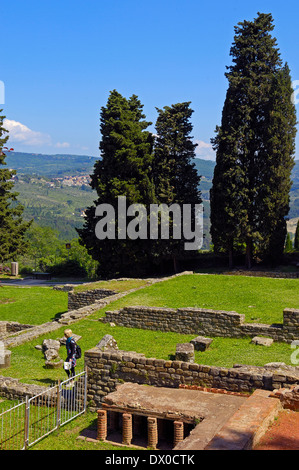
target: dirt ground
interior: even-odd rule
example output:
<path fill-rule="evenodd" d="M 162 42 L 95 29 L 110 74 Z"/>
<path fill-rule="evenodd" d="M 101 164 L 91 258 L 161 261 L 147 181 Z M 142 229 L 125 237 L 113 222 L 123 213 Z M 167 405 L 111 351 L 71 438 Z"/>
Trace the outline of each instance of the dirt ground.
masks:
<path fill-rule="evenodd" d="M 296 412 L 288 410 L 283 410 L 264 436 L 254 450 L 299 450 L 299 412 Z"/>

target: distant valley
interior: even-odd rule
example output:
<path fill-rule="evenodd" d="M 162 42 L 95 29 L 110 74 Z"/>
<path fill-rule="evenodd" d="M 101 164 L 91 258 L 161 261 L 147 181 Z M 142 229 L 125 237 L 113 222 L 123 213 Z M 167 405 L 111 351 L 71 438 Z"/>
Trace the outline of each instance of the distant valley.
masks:
<path fill-rule="evenodd" d="M 34 218 L 39 225 L 51 227 L 58 230 L 62 239 L 70 239 L 78 236 L 75 227 L 81 227 L 84 220 L 84 210 L 96 199 L 96 194 L 89 186 L 89 176 L 93 171 L 93 167 L 97 159 L 97 157 L 72 155 L 52 155 L 12 152 L 7 154 L 6 160 L 8 167 L 18 170 L 14 189 L 20 193 L 18 199 L 25 206 L 24 215 L 27 219 Z M 209 191 L 211 187 L 215 162 L 196 158 L 195 165 L 201 177 L 200 189 L 201 189 L 204 207 L 204 231 L 205 235 L 204 248 L 208 248 L 210 243 L 209 227 L 210 223 Z M 290 206 L 288 230 L 294 234 L 295 221 L 299 216 L 299 163 L 298 159 L 292 173 L 293 186 L 290 195 L 291 202 Z"/>

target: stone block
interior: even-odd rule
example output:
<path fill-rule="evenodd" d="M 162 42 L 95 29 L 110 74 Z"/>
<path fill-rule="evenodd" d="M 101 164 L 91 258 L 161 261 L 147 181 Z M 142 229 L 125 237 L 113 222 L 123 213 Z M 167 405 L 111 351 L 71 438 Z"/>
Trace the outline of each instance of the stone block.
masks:
<path fill-rule="evenodd" d="M 52 349 L 48 349 L 44 352 L 45 358 L 48 361 L 53 361 L 53 359 L 55 359 L 59 356 L 58 351 L 57 349 L 54 349 L 50 348 Z"/>
<path fill-rule="evenodd" d="M 190 343 L 179 343 L 176 345 L 176 349 L 175 360 L 177 361 L 190 362 L 194 362 L 194 345 Z"/>
<path fill-rule="evenodd" d="M 190 343 L 193 344 L 195 350 L 200 351 L 204 351 L 209 348 L 209 347 L 213 340 L 210 338 L 205 337 L 201 336 L 197 336 L 197 337 L 191 340 Z"/>
<path fill-rule="evenodd" d="M 0 349 L 0 369 L 9 368 L 11 364 L 11 351 L 6 349 Z"/>
<path fill-rule="evenodd" d="M 251 343 L 258 345 L 270 347 L 273 342 L 273 339 L 271 338 L 260 337 L 256 336 L 257 337 L 252 338 Z"/>
<path fill-rule="evenodd" d="M 100 340 L 100 341 L 96 346 L 96 348 L 100 349 L 101 351 L 112 350 L 118 350 L 117 342 L 116 341 L 111 335 L 107 334 Z"/>
<path fill-rule="evenodd" d="M 60 346 L 60 342 L 56 340 L 50 339 L 45 339 L 42 344 L 43 351 L 45 351 L 49 349 L 52 349 L 59 350 Z"/>
<path fill-rule="evenodd" d="M 57 362 L 51 361 L 45 361 L 45 365 L 46 369 L 55 369 L 62 368 L 63 366 L 64 362 L 65 361 L 61 360 Z"/>

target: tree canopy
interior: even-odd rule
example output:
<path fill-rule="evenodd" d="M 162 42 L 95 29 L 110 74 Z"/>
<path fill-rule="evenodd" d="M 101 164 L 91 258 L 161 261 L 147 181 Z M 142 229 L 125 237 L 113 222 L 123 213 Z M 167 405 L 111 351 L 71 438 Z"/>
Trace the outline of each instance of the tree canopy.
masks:
<path fill-rule="evenodd" d="M 18 193 L 13 191 L 14 183 L 12 178 L 16 173 L 16 171 L 8 169 L 5 160 L 6 155 L 3 151 L 3 148 L 8 140 L 7 130 L 3 127 L 3 123 L 5 116 L 0 115 L 0 120 L 0 264 L 10 260 L 15 261 L 17 256 L 23 253 L 26 249 L 26 244 L 24 241 L 24 235 L 31 222 L 23 221 L 22 215 L 24 207 L 18 203 L 17 199 Z"/>
<path fill-rule="evenodd" d="M 264 259 L 278 260 L 283 252 L 286 233 L 286 217 L 289 210 L 289 193 L 291 185 L 291 173 L 294 163 L 296 124 L 295 108 L 291 101 L 292 89 L 290 73 L 287 63 L 283 66 L 276 40 L 271 34 L 274 28 L 272 15 L 259 13 L 254 20 L 241 22 L 235 28 L 234 42 L 231 48 L 232 63 L 226 74 L 229 83 L 222 114 L 221 126 L 216 128 L 216 136 L 212 141 L 216 154 L 216 164 L 211 192 L 211 233 L 215 251 L 228 253 L 231 266 L 233 251 L 241 251 L 246 246 L 246 265 L 250 268 L 254 255 Z"/>

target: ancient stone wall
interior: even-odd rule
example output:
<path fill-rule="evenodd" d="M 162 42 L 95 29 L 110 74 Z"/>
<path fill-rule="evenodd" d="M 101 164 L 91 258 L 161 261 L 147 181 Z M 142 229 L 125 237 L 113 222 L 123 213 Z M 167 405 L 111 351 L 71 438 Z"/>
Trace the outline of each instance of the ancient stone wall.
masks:
<path fill-rule="evenodd" d="M 85 364 L 88 370 L 88 385 L 87 396 L 90 407 L 95 410 L 100 404 L 105 395 L 115 390 L 117 384 L 127 382 L 177 388 L 182 385 L 201 386 L 239 392 L 252 392 L 255 388 L 270 390 L 278 389 L 282 387 L 287 388 L 299 382 L 299 368 L 284 365 L 276 366 L 255 367 L 242 365 L 231 368 L 218 367 L 178 361 L 149 358 L 135 352 L 115 350 L 101 352 L 97 347 L 85 352 Z"/>
<path fill-rule="evenodd" d="M 121 326 L 156 330 L 178 332 L 176 333 L 240 338 L 243 337 L 266 336 L 271 338 L 275 341 L 279 341 L 291 343 L 294 340 L 299 340 L 299 309 L 285 309 L 283 313 L 283 323 L 271 325 L 251 323 L 245 323 L 245 315 L 230 311 L 222 311 L 197 308 L 177 308 L 179 309 L 137 306 L 127 306 L 118 311 L 106 311 L 106 315 L 102 321 L 115 323 Z"/>
<path fill-rule="evenodd" d="M 259 277 L 281 278 L 288 279 L 295 279 L 299 278 L 299 271 L 297 272 L 266 271 L 259 271 L 251 270 L 253 271 L 243 270 L 232 270 L 234 271 L 229 271 L 221 272 L 218 274 L 229 275 L 234 275 L 234 276 L 238 275 L 242 276 Z"/>
<path fill-rule="evenodd" d="M 95 289 L 91 290 L 87 290 L 82 292 L 78 292 L 68 291 L 68 310 L 75 310 L 93 304 L 97 301 L 109 296 L 116 294 L 116 292 L 112 290 L 106 289 Z"/>
<path fill-rule="evenodd" d="M 15 378 L 0 376 L 0 396 L 6 398 L 10 400 L 18 400 L 23 401 L 27 398 L 25 396 L 32 397 L 46 391 L 49 387 L 35 385 L 33 384 L 28 384 L 20 383 L 19 379 Z"/>
<path fill-rule="evenodd" d="M 8 335 L 32 328 L 32 325 L 26 324 L 21 324 L 17 322 L 7 321 L 0 321 L 0 339 L 4 338 Z"/>

